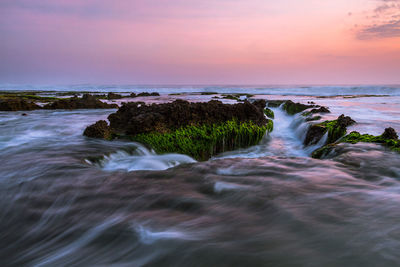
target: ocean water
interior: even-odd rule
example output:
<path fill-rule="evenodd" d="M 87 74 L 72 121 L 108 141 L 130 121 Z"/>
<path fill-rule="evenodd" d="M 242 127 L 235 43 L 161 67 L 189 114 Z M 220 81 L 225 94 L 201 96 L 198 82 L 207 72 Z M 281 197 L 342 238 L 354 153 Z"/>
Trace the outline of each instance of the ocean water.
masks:
<path fill-rule="evenodd" d="M 304 147 L 302 143 L 308 125 L 301 116 L 290 116 L 279 108 L 275 108 L 274 132 L 266 135 L 258 145 L 217 155 L 207 162 L 198 162 L 186 155 L 172 154 L 159 155 L 142 144 L 125 141 L 110 141 L 92 139 L 81 136 L 85 127 L 100 119 L 104 119 L 116 110 L 42 110 L 26 112 L 29 116 L 21 116 L 22 112 L 0 112 L 0 255 L 0 266 L 396 266 L 400 264 L 400 155 L 376 144 L 339 145 L 343 153 L 320 160 L 311 158 L 310 154 L 316 147 Z M 335 118 L 341 114 L 351 116 L 358 123 L 348 129 L 378 135 L 387 127 L 393 127 L 400 133 L 400 89 L 396 87 L 299 87 L 295 88 L 221 87 L 89 87 L 51 87 L 52 90 L 74 91 L 121 92 L 159 91 L 162 96 L 145 98 L 149 103 L 171 101 L 177 97 L 196 101 L 208 101 L 212 96 L 191 94 L 204 91 L 256 93 L 255 99 L 289 99 L 304 103 L 310 101 L 329 107 L 332 112 L 323 116 L 322 120 Z M 343 95 L 378 95 L 366 97 L 343 97 Z M 183 91 L 191 93 L 178 96 L 166 95 Z M 28 89 L 24 87 L 3 88 L 9 90 Z M 50 89 L 31 87 L 36 90 Z"/>

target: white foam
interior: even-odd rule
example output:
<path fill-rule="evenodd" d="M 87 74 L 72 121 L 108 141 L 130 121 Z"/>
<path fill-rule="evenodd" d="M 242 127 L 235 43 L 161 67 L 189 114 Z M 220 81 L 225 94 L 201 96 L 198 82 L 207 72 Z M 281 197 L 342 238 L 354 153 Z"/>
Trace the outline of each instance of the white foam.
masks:
<path fill-rule="evenodd" d="M 119 151 L 108 156 L 105 156 L 99 163 L 101 168 L 106 171 L 125 171 L 150 170 L 163 170 L 171 168 L 179 165 L 185 163 L 192 163 L 196 162 L 194 159 L 186 155 L 178 154 L 168 154 L 158 155 L 153 151 L 147 150 L 144 146 L 138 145 L 134 155 L 132 155 L 124 151 Z"/>
<path fill-rule="evenodd" d="M 174 239 L 187 240 L 196 240 L 200 239 L 197 236 L 180 231 L 172 229 L 168 229 L 163 231 L 153 231 L 148 228 L 141 225 L 134 227 L 135 232 L 137 232 L 139 236 L 141 242 L 145 244 L 152 244 L 157 241 L 162 240 Z"/>

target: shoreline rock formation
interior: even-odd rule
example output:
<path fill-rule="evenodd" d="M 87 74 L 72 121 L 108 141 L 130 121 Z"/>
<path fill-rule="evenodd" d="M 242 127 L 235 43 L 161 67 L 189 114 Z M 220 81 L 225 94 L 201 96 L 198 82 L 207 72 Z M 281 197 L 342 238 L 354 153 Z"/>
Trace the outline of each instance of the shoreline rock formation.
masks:
<path fill-rule="evenodd" d="M 91 137 L 110 139 L 115 136 L 124 136 L 136 141 L 147 144 L 159 153 L 180 153 L 189 155 L 198 160 L 206 160 L 218 153 L 257 144 L 267 131 L 273 131 L 273 122 L 264 115 L 265 100 L 261 100 L 251 103 L 246 101 L 238 104 L 227 104 L 214 100 L 204 103 L 192 103 L 182 100 L 177 100 L 171 103 L 146 105 L 142 102 L 125 103 L 114 113 L 109 116 L 110 125 L 106 127 L 105 122 L 98 122 L 86 128 L 84 135 Z"/>

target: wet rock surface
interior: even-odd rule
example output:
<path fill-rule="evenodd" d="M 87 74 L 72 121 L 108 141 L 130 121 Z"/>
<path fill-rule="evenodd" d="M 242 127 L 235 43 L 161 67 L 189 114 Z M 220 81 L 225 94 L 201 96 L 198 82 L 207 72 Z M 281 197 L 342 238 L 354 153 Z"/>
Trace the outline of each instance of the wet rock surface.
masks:
<path fill-rule="evenodd" d="M 349 117 L 342 114 L 338 118 L 337 120 L 327 121 L 310 126 L 307 132 L 306 137 L 304 141 L 304 145 L 309 146 L 307 145 L 312 145 L 318 143 L 325 134 L 328 133 L 328 138 L 327 143 L 332 143 L 346 134 L 347 127 L 357 122 Z"/>
<path fill-rule="evenodd" d="M 110 92 L 110 93 L 107 94 L 107 99 L 111 100 L 116 99 L 120 99 L 124 97 L 122 95 Z"/>
<path fill-rule="evenodd" d="M 111 129 L 117 133 L 128 135 L 133 135 L 151 132 L 166 132 L 188 125 L 192 125 L 213 124 L 227 121 L 235 118 L 240 122 L 251 121 L 258 125 L 265 125 L 268 121 L 264 115 L 265 100 L 255 101 L 253 104 L 248 102 L 240 103 L 232 105 L 223 103 L 219 101 L 213 100 L 206 103 L 192 103 L 182 100 L 177 100 L 171 103 L 146 105 L 142 102 L 138 102 L 124 103 L 117 112 L 112 114 L 108 117 Z"/>
<path fill-rule="evenodd" d="M 40 109 L 42 108 L 38 105 L 30 101 L 28 101 L 21 99 L 1 99 L 0 102 L 0 111 L 26 111 L 31 110 Z"/>
<path fill-rule="evenodd" d="M 309 108 L 315 107 L 315 105 L 309 105 L 298 103 L 294 103 L 293 101 L 289 100 L 288 101 L 287 100 L 283 106 L 283 108 L 288 114 L 293 115 L 297 113 L 299 113 Z"/>
<path fill-rule="evenodd" d="M 394 140 L 398 139 L 398 135 L 395 130 L 391 127 L 388 128 L 387 127 L 382 135 L 383 138 L 386 139 L 396 139 Z"/>
<path fill-rule="evenodd" d="M 88 136 L 96 138 L 102 138 L 108 140 L 112 139 L 112 133 L 110 128 L 107 122 L 103 120 L 99 120 L 101 121 L 97 121 L 95 124 L 91 125 L 85 129 L 84 134 L 86 136 Z"/>
<path fill-rule="evenodd" d="M 42 108 L 47 109 L 105 109 L 118 108 L 118 105 L 114 104 L 108 104 L 101 101 L 94 96 L 89 94 L 85 94 L 81 97 L 83 98 L 74 97 L 67 99 L 61 99 L 47 105 Z"/>

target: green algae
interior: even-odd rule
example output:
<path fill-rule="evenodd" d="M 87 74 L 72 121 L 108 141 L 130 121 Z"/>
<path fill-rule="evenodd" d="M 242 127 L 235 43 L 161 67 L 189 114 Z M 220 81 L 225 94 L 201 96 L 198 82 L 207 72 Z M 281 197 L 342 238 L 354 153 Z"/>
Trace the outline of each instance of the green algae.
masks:
<path fill-rule="evenodd" d="M 301 112 L 313 106 L 311 105 L 307 105 L 299 103 L 295 103 L 290 100 L 289 100 L 284 103 L 283 108 L 288 114 L 293 115 Z"/>
<path fill-rule="evenodd" d="M 265 108 L 264 110 L 264 114 L 269 118 L 273 119 L 275 118 L 274 116 L 274 112 L 269 108 Z"/>
<path fill-rule="evenodd" d="M 328 138 L 327 143 L 332 143 L 339 139 L 340 138 L 346 135 L 347 131 L 346 127 L 342 127 L 338 124 L 338 120 L 334 120 L 330 121 L 325 121 L 319 124 L 318 124 L 314 126 L 321 127 L 326 128 L 325 133 L 327 130 L 328 134 Z"/>
<path fill-rule="evenodd" d="M 56 97 L 49 97 L 39 96 L 34 93 L 30 93 L 26 94 L 22 93 L 13 93 L 9 92 L 11 93 L 1 93 L 0 95 L 0 99 L 16 99 L 29 100 L 33 100 L 37 101 L 46 102 L 58 100 L 58 98 Z"/>
<path fill-rule="evenodd" d="M 179 153 L 188 155 L 198 160 L 203 161 L 208 159 L 213 155 L 226 151 L 233 150 L 237 148 L 255 145 L 261 140 L 267 131 L 269 132 L 273 130 L 273 123 L 270 119 L 267 124 L 263 126 L 257 125 L 250 121 L 246 122 L 239 122 L 234 119 L 223 123 L 210 125 L 188 125 L 167 133 L 162 133 L 154 132 L 136 135 L 131 137 L 132 140 L 149 145 L 158 153 Z"/>
<path fill-rule="evenodd" d="M 346 143 L 355 144 L 360 142 L 369 143 L 376 143 L 381 144 L 389 148 L 393 151 L 400 152 L 400 140 L 396 139 L 390 139 L 383 137 L 383 134 L 378 136 L 367 134 L 361 134 L 356 131 L 354 131 L 349 134 L 345 136 L 335 143 L 331 143 L 320 148 L 316 150 L 312 153 L 312 158 L 320 158 L 327 154 L 335 148 L 338 144 L 342 143 Z"/>

